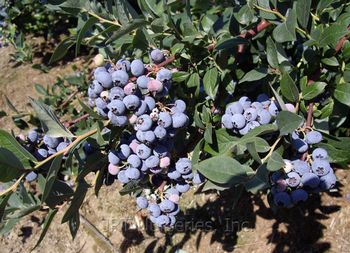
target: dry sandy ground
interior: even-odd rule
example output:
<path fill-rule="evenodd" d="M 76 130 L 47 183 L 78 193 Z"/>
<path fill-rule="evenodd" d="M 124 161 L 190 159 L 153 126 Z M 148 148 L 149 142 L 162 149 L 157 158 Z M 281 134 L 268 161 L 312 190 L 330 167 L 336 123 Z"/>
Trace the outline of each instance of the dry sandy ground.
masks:
<path fill-rule="evenodd" d="M 245 194 L 233 209 L 234 201 L 231 192 L 224 192 L 221 199 L 215 194 L 195 194 L 194 190 L 185 195 L 181 203 L 184 212 L 176 229 L 165 233 L 155 230 L 136 213 L 134 200 L 127 196 L 120 196 L 118 192 L 120 188 L 117 184 L 107 187 L 103 187 L 98 198 L 90 191 L 80 213 L 86 218 L 81 220 L 81 228 L 73 242 L 70 236 L 68 226 L 59 224 L 65 209 L 59 212 L 41 245 L 32 252 L 62 252 L 66 253 L 81 252 L 176 252 L 199 252 L 203 253 L 226 252 L 273 253 L 292 252 L 335 252 L 350 252 L 350 171 L 338 170 L 336 174 L 339 180 L 339 193 L 324 194 L 312 198 L 303 206 L 275 214 L 269 209 L 265 195 L 255 197 Z M 43 74 L 27 65 L 12 68 L 8 65 L 9 55 L 9 49 L 0 49 L 0 91 L 10 97 L 15 106 L 23 110 L 27 109 L 26 96 L 35 96 L 33 84 L 37 82 L 47 86 L 55 80 L 55 76 L 69 72 L 71 68 L 67 66 L 54 68 L 49 74 Z M 22 220 L 10 234 L 0 237 L 1 253 L 30 252 L 40 234 L 40 228 L 45 212 L 38 212 Z M 13 122 L 8 117 L 0 119 L 0 127 L 10 130 Z M 91 222 L 109 242 L 109 244 L 92 228 L 89 222 Z M 10 112 L 1 97 L 0 102 L 0 109 Z"/>

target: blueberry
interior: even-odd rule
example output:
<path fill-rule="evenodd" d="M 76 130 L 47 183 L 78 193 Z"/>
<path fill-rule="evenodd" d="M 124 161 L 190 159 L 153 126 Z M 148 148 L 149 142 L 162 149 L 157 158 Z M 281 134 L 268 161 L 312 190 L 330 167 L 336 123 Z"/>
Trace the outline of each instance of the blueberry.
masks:
<path fill-rule="evenodd" d="M 169 153 L 169 151 L 167 147 L 162 145 L 158 145 L 154 147 L 153 151 L 154 155 L 155 155 L 160 158 L 166 157 Z"/>
<path fill-rule="evenodd" d="M 247 131 L 253 130 L 251 129 L 255 129 L 255 128 L 260 126 L 259 122 L 255 121 L 250 121 L 252 122 L 248 122 L 247 125 L 249 130 Z"/>
<path fill-rule="evenodd" d="M 95 79 L 105 88 L 111 88 L 112 86 L 112 79 L 111 75 L 107 72 L 104 72 L 102 71 L 95 74 Z"/>
<path fill-rule="evenodd" d="M 258 110 L 257 117 L 257 121 L 262 125 L 269 124 L 271 120 L 271 115 L 267 110 L 263 109 L 259 111 Z"/>
<path fill-rule="evenodd" d="M 162 69 L 157 73 L 156 78 L 158 80 L 161 82 L 165 82 L 171 80 L 172 76 L 172 72 L 169 70 L 164 68 Z"/>
<path fill-rule="evenodd" d="M 167 214 L 169 216 L 173 216 L 177 215 L 180 211 L 179 205 L 176 205 L 175 210 L 174 211 Z"/>
<path fill-rule="evenodd" d="M 95 79 L 90 87 L 93 87 L 93 90 L 96 95 L 98 95 L 102 92 L 103 92 L 104 87 L 96 80 Z"/>
<path fill-rule="evenodd" d="M 27 137 L 28 139 L 31 143 L 36 143 L 38 141 L 39 135 L 37 131 L 35 130 L 31 130 L 31 132 L 30 130 Z"/>
<path fill-rule="evenodd" d="M 228 114 L 233 116 L 235 114 L 242 114 L 243 112 L 243 107 L 239 102 L 235 102 L 230 104 L 226 107 L 225 114 Z"/>
<path fill-rule="evenodd" d="M 249 108 L 245 110 L 243 115 L 246 120 L 248 121 L 252 121 L 256 120 L 257 116 L 257 110 L 254 108 Z M 242 114 L 237 114 L 240 115 Z"/>
<path fill-rule="evenodd" d="M 126 108 L 124 104 L 121 100 L 112 100 L 107 106 L 107 107 L 113 114 L 117 115 L 121 115 L 125 113 Z"/>
<path fill-rule="evenodd" d="M 125 96 L 124 90 L 122 88 L 118 87 L 112 87 L 114 88 L 110 89 L 109 96 L 109 100 L 122 100 Z"/>
<path fill-rule="evenodd" d="M 285 164 L 283 167 L 284 172 L 287 173 L 291 172 L 294 168 L 294 167 L 293 163 L 289 160 L 287 159 L 283 159 L 283 160 Z"/>
<path fill-rule="evenodd" d="M 171 212 L 175 209 L 175 204 L 171 201 L 166 199 L 162 201 L 159 205 L 160 208 L 162 212 L 168 213 Z"/>
<path fill-rule="evenodd" d="M 90 86 L 88 89 L 88 97 L 91 98 L 97 98 L 98 96 L 94 91 L 94 89 Z"/>
<path fill-rule="evenodd" d="M 130 181 L 128 177 L 127 178 L 125 170 L 123 170 L 119 172 L 117 176 L 118 180 L 122 183 L 125 184 L 129 182 Z"/>
<path fill-rule="evenodd" d="M 181 178 L 181 173 L 180 173 L 176 170 L 171 170 L 173 171 L 169 171 L 167 174 L 168 177 L 173 180 L 176 180 Z"/>
<path fill-rule="evenodd" d="M 164 127 L 160 126 L 157 126 L 154 130 L 154 134 L 156 138 L 160 139 L 160 140 L 165 138 L 167 135 L 167 131 Z"/>
<path fill-rule="evenodd" d="M 277 171 L 273 172 L 271 176 L 271 180 L 273 183 L 277 183 L 278 180 L 283 179 L 284 173 L 281 171 Z"/>
<path fill-rule="evenodd" d="M 141 174 L 141 173 L 138 169 L 131 167 L 130 167 L 125 170 L 125 174 L 128 178 L 132 180 L 136 180 L 140 178 Z"/>
<path fill-rule="evenodd" d="M 113 164 L 114 165 L 118 165 L 120 163 L 120 159 L 117 155 L 115 151 L 110 151 L 108 154 L 108 159 L 109 163 Z"/>
<path fill-rule="evenodd" d="M 136 124 L 136 128 L 139 130 L 143 131 L 147 131 L 151 129 L 153 123 L 152 120 L 149 115 L 145 114 L 137 118 Z"/>
<path fill-rule="evenodd" d="M 134 76 L 138 77 L 142 75 L 143 75 L 145 70 L 144 65 L 142 61 L 138 59 L 136 59 L 131 62 L 131 72 Z"/>
<path fill-rule="evenodd" d="M 137 168 L 141 166 L 141 160 L 136 154 L 132 154 L 128 157 L 127 161 L 132 167 Z"/>
<path fill-rule="evenodd" d="M 296 204 L 300 202 L 306 202 L 306 201 L 308 198 L 308 194 L 305 190 L 301 189 L 297 189 L 291 192 L 291 198 L 293 203 Z"/>
<path fill-rule="evenodd" d="M 161 50 L 157 49 L 155 49 L 151 51 L 150 56 L 151 54 L 151 59 L 157 64 L 163 62 L 165 58 L 164 55 L 164 54 Z"/>
<path fill-rule="evenodd" d="M 193 184 L 198 185 L 203 183 L 205 179 L 203 175 L 201 173 L 195 172 L 192 180 Z"/>
<path fill-rule="evenodd" d="M 145 134 L 146 133 L 140 130 L 139 129 L 136 133 L 136 137 L 138 141 L 143 142 L 145 141 L 145 137 L 144 136 Z"/>
<path fill-rule="evenodd" d="M 154 155 L 153 155 L 149 157 L 145 160 L 145 165 L 149 168 L 154 168 L 158 166 L 160 161 L 159 157 Z"/>
<path fill-rule="evenodd" d="M 58 152 L 64 149 L 70 145 L 68 142 L 61 142 L 61 144 L 60 142 L 56 148 L 57 152 Z"/>
<path fill-rule="evenodd" d="M 178 182 L 175 187 L 180 193 L 184 193 L 188 191 L 190 189 L 190 185 L 186 183 L 182 182 Z"/>
<path fill-rule="evenodd" d="M 128 118 L 125 116 L 118 116 L 112 113 L 112 111 L 109 111 L 108 114 L 108 118 L 109 118 L 112 125 L 121 127 L 127 125 L 128 122 Z"/>
<path fill-rule="evenodd" d="M 324 176 L 330 172 L 331 168 L 331 167 L 328 161 L 324 160 L 314 160 L 311 166 L 312 171 L 318 176 Z"/>
<path fill-rule="evenodd" d="M 276 117 L 279 112 L 279 109 L 276 102 L 274 101 L 272 101 L 268 108 L 269 113 L 273 116 Z"/>
<path fill-rule="evenodd" d="M 147 85 L 150 80 L 150 78 L 144 75 L 142 75 L 138 77 L 136 82 L 139 88 L 140 87 L 142 89 L 147 89 Z"/>
<path fill-rule="evenodd" d="M 136 153 L 140 159 L 146 159 L 150 156 L 152 152 L 151 148 L 150 148 L 144 144 L 140 144 L 136 149 Z"/>
<path fill-rule="evenodd" d="M 154 142 L 156 138 L 155 132 L 151 131 L 146 131 L 144 135 L 145 142 L 149 144 L 155 143 Z M 160 126 L 155 127 L 157 128 Z"/>
<path fill-rule="evenodd" d="M 306 173 L 310 172 L 310 168 L 309 164 L 305 161 L 303 161 L 299 159 L 298 160 L 294 160 L 292 163 L 295 171 L 296 172 L 300 175 L 302 176 L 303 175 Z"/>
<path fill-rule="evenodd" d="M 336 185 L 336 180 L 337 182 L 336 175 L 335 177 L 334 173 L 329 173 L 326 175 L 321 177 L 320 180 L 320 188 L 323 190 L 328 190 L 332 188 Z"/>
<path fill-rule="evenodd" d="M 144 100 L 148 106 L 149 111 L 150 110 L 153 110 L 155 108 L 156 104 L 155 100 L 153 100 L 155 99 L 149 96 L 146 96 L 144 99 Z"/>
<path fill-rule="evenodd" d="M 154 203 L 150 203 L 148 206 L 148 210 L 149 210 L 151 215 L 156 218 L 160 216 L 161 212 L 159 205 Z"/>
<path fill-rule="evenodd" d="M 170 220 L 168 216 L 164 215 L 160 215 L 156 220 L 156 225 L 159 227 L 165 226 L 169 224 L 170 222 Z"/>
<path fill-rule="evenodd" d="M 32 171 L 28 173 L 25 177 L 26 181 L 31 182 L 37 179 L 38 175 L 38 174 Z"/>
<path fill-rule="evenodd" d="M 232 115 L 228 114 L 224 114 L 221 119 L 221 123 L 223 128 L 230 129 L 232 129 L 233 128 Z"/>
<path fill-rule="evenodd" d="M 302 139 L 296 139 L 294 140 L 293 140 L 291 144 L 292 144 L 292 145 L 299 153 L 303 153 L 307 151 L 308 149 L 308 144 Z"/>
<path fill-rule="evenodd" d="M 326 150 L 322 148 L 317 148 L 312 152 L 312 156 L 313 160 L 320 159 L 328 159 L 328 154 Z"/>
<path fill-rule="evenodd" d="M 187 174 L 191 172 L 192 170 L 192 165 L 191 161 L 187 158 L 181 158 L 176 162 L 175 167 L 178 172 L 182 174 Z"/>
<path fill-rule="evenodd" d="M 148 109 L 148 106 L 146 102 L 142 100 L 141 99 L 141 103 L 139 107 L 135 112 L 134 114 L 137 116 L 140 116 L 146 113 L 147 113 Z"/>
<path fill-rule="evenodd" d="M 108 114 L 108 109 L 102 109 L 97 107 L 96 110 L 97 114 L 98 114 L 103 117 L 106 118 L 108 116 L 107 112 Z"/>
<path fill-rule="evenodd" d="M 98 97 L 95 101 L 96 107 L 103 110 L 106 109 L 108 104 L 103 99 L 99 97 L 99 99 Z"/>
<path fill-rule="evenodd" d="M 59 143 L 59 139 L 47 136 L 48 135 L 44 135 L 43 140 L 44 144 L 47 146 L 51 148 L 55 148 L 57 147 Z"/>
<path fill-rule="evenodd" d="M 256 101 L 260 103 L 264 106 L 269 106 L 271 101 L 270 100 L 269 96 L 267 94 L 263 93 L 261 94 L 259 94 L 256 100 Z"/>
<path fill-rule="evenodd" d="M 303 186 L 311 188 L 315 188 L 319 185 L 320 181 L 319 177 L 313 173 L 309 172 L 302 175 L 301 180 L 301 184 L 302 182 Z"/>
<path fill-rule="evenodd" d="M 182 113 L 176 113 L 172 115 L 172 127 L 175 128 L 181 128 L 186 126 L 189 120 L 188 116 L 186 114 Z"/>
<path fill-rule="evenodd" d="M 96 75 L 101 72 L 107 72 L 107 69 L 104 67 L 97 67 L 94 71 L 94 76 L 96 79 Z"/>
<path fill-rule="evenodd" d="M 125 71 L 121 70 L 116 70 L 118 71 L 113 72 L 111 76 L 112 76 L 112 80 L 114 85 L 123 87 L 127 84 L 129 80 L 129 76 L 128 75 Z"/>
<path fill-rule="evenodd" d="M 140 101 L 139 97 L 138 97 L 135 95 L 127 95 L 127 96 L 123 98 L 123 102 L 128 110 L 133 110 L 137 109 L 140 105 Z"/>
<path fill-rule="evenodd" d="M 244 110 L 248 109 L 251 105 L 251 101 L 248 97 L 244 96 L 240 98 L 238 102 L 241 104 Z"/>
<path fill-rule="evenodd" d="M 123 145 L 120 145 L 118 153 L 118 157 L 123 160 L 126 160 L 131 154 L 131 150 L 129 146 L 125 144 L 121 144 Z"/>
<path fill-rule="evenodd" d="M 245 128 L 244 126 L 241 130 L 240 128 L 238 132 L 240 133 L 238 134 L 244 135 L 248 133 L 250 129 L 249 130 L 249 125 L 247 124 L 246 123 Z"/>
<path fill-rule="evenodd" d="M 288 193 L 284 192 L 280 192 L 276 193 L 273 197 L 274 201 L 277 206 L 284 207 L 289 207 L 291 204 L 291 198 Z"/>
<path fill-rule="evenodd" d="M 251 104 L 251 108 L 255 108 L 258 112 L 259 111 L 264 109 L 264 106 L 259 102 L 254 102 Z"/>
<path fill-rule="evenodd" d="M 144 197 L 141 196 L 137 198 L 136 201 L 138 207 L 142 209 L 144 209 L 148 207 L 148 200 Z"/>
<path fill-rule="evenodd" d="M 189 173 L 185 175 L 182 175 L 182 178 L 185 180 L 192 180 L 194 176 L 193 173 Z"/>
<path fill-rule="evenodd" d="M 306 142 L 309 144 L 316 144 L 321 142 L 322 140 L 322 134 L 320 132 L 316 131 L 311 131 L 306 134 Z"/>
<path fill-rule="evenodd" d="M 291 187 L 297 187 L 300 183 L 301 179 L 298 173 L 294 172 L 291 172 L 287 174 L 287 178 L 288 177 L 286 180 L 287 184 Z"/>
<path fill-rule="evenodd" d="M 158 121 L 157 123 L 158 125 L 163 127 L 166 128 L 170 127 L 172 124 L 172 118 L 170 114 L 166 112 L 160 112 L 159 115 Z"/>
<path fill-rule="evenodd" d="M 129 72 L 131 67 L 129 66 L 131 65 L 129 61 L 124 59 L 120 59 L 119 61 L 118 59 L 116 66 L 118 70 L 122 70 L 126 72 Z"/>
<path fill-rule="evenodd" d="M 184 113 L 186 110 L 186 104 L 183 100 L 177 99 L 179 100 L 176 100 L 174 105 L 171 109 L 172 113 Z"/>
<path fill-rule="evenodd" d="M 176 224 L 176 220 L 175 216 L 171 215 L 168 216 L 170 220 L 169 226 L 172 227 Z"/>

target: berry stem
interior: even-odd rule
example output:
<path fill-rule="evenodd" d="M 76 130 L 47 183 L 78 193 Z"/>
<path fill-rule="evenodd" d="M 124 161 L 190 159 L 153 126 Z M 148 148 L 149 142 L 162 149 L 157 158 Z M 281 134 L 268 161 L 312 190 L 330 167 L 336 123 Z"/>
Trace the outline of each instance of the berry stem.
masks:
<path fill-rule="evenodd" d="M 83 120 L 87 119 L 90 115 L 89 114 L 85 114 L 83 115 L 78 118 L 64 123 L 65 127 L 71 127 L 75 124 Z"/>
<path fill-rule="evenodd" d="M 62 109 L 66 107 L 70 101 L 71 100 L 79 93 L 79 90 L 74 91 L 62 104 L 61 103 L 60 109 Z"/>
<path fill-rule="evenodd" d="M 281 135 L 273 144 L 270 149 L 269 153 L 262 159 L 261 160 L 261 164 L 263 164 L 267 161 L 274 151 L 276 147 L 282 138 Z"/>

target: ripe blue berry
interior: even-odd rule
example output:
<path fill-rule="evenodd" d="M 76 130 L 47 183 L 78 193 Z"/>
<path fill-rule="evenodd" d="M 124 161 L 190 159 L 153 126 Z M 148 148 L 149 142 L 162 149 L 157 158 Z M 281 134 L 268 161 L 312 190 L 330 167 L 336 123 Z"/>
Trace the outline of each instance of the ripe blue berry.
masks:
<path fill-rule="evenodd" d="M 146 131 L 144 135 L 145 142 L 148 144 L 150 144 L 154 143 L 154 142 L 156 138 L 155 132 L 151 131 Z"/>
<path fill-rule="evenodd" d="M 45 145 L 51 148 L 55 148 L 57 147 L 59 143 L 59 139 L 47 136 L 46 134 L 43 138 L 43 141 Z"/>
<path fill-rule="evenodd" d="M 167 135 L 167 131 L 164 127 L 160 126 L 158 126 L 154 129 L 154 133 L 155 137 L 161 140 L 165 138 Z"/>
<path fill-rule="evenodd" d="M 61 142 L 61 144 L 60 142 L 56 148 L 57 152 L 58 152 L 64 149 L 69 146 L 69 143 L 67 142 Z"/>
<path fill-rule="evenodd" d="M 257 117 L 257 121 L 262 125 L 269 124 L 271 120 L 271 115 L 267 110 L 263 109 L 259 111 L 258 110 Z"/>
<path fill-rule="evenodd" d="M 144 144 L 140 144 L 136 149 L 136 153 L 140 159 L 146 159 L 150 156 L 152 152 L 151 148 L 150 148 Z"/>
<path fill-rule="evenodd" d="M 169 171 L 167 174 L 168 177 L 173 180 L 177 180 L 177 179 L 181 178 L 181 173 L 180 173 L 176 170 L 171 170 L 173 171 Z"/>
<path fill-rule="evenodd" d="M 328 161 L 324 160 L 316 160 L 312 163 L 311 167 L 313 172 L 314 173 L 318 176 L 324 176 L 330 172 L 331 168 L 331 167 Z"/>
<path fill-rule="evenodd" d="M 164 215 L 160 215 L 156 220 L 156 225 L 159 227 L 165 226 L 169 224 L 170 222 L 170 220 L 168 216 Z"/>
<path fill-rule="evenodd" d="M 91 86 L 89 87 L 92 87 L 95 94 L 98 95 L 102 92 L 104 88 L 103 87 L 97 80 L 94 80 Z"/>
<path fill-rule="evenodd" d="M 190 189 L 190 185 L 186 183 L 182 182 L 178 182 L 175 187 L 180 193 L 184 193 L 188 191 Z"/>
<path fill-rule="evenodd" d="M 123 160 L 125 160 L 130 156 L 131 152 L 131 150 L 129 146 L 125 144 L 121 144 L 123 145 L 120 145 L 118 153 L 118 157 Z"/>
<path fill-rule="evenodd" d="M 36 130 L 31 130 L 28 134 L 28 135 L 27 137 L 30 142 L 35 143 L 38 141 L 39 134 L 38 133 Z"/>
<path fill-rule="evenodd" d="M 310 172 L 310 168 L 309 164 L 305 161 L 303 161 L 299 159 L 297 159 L 292 162 L 294 170 L 300 175 L 302 176 L 304 174 Z"/>
<path fill-rule="evenodd" d="M 115 152 L 116 151 L 110 151 L 108 155 L 109 164 L 110 163 L 114 165 L 118 165 L 120 163 L 120 159 Z"/>
<path fill-rule="evenodd" d="M 37 179 L 38 176 L 39 175 L 34 172 L 32 171 L 28 173 L 25 177 L 26 181 L 31 182 Z"/>
<path fill-rule="evenodd" d="M 123 98 L 123 102 L 128 110 L 133 110 L 137 109 L 140 105 L 140 101 L 139 97 L 136 96 L 136 95 L 130 94 L 132 95 L 128 95 Z"/>
<path fill-rule="evenodd" d="M 130 70 L 130 65 L 131 65 L 129 61 L 124 59 L 120 59 L 119 61 L 118 59 L 116 66 L 118 70 L 122 70 L 126 72 L 129 72 Z"/>
<path fill-rule="evenodd" d="M 137 118 L 136 124 L 136 128 L 139 130 L 143 131 L 147 131 L 151 129 L 153 123 L 151 117 L 149 115 L 145 114 Z"/>
<path fill-rule="evenodd" d="M 169 70 L 164 68 L 162 69 L 157 73 L 156 78 L 158 80 L 162 82 L 165 82 L 171 80 L 172 76 L 172 72 Z"/>
<path fill-rule="evenodd" d="M 203 183 L 205 179 L 203 175 L 201 173 L 195 172 L 192 180 L 193 184 L 198 185 Z"/>
<path fill-rule="evenodd" d="M 175 204 L 171 201 L 166 199 L 162 201 L 159 205 L 160 208 L 162 212 L 168 213 L 171 212 L 175 209 Z"/>
<path fill-rule="evenodd" d="M 322 140 L 322 134 L 320 132 L 316 131 L 311 131 L 306 134 L 306 142 L 309 144 L 316 144 L 321 142 Z"/>
<path fill-rule="evenodd" d="M 159 205 L 154 203 L 150 203 L 148 206 L 148 210 L 149 210 L 152 216 L 156 218 L 160 216 L 161 212 Z"/>
<path fill-rule="evenodd" d="M 284 192 L 279 192 L 277 193 L 273 196 L 275 204 L 278 206 L 283 207 L 289 207 L 291 204 L 291 199 L 288 193 Z"/>
<path fill-rule="evenodd" d="M 171 108 L 172 113 L 184 113 L 186 110 L 186 103 L 182 100 L 179 99 L 175 101 L 175 105 Z"/>
<path fill-rule="evenodd" d="M 127 161 L 131 166 L 135 168 L 139 168 L 141 165 L 141 160 L 136 154 L 132 154 L 128 157 Z"/>
<path fill-rule="evenodd" d="M 291 192 L 291 198 L 293 203 L 295 204 L 301 202 L 306 202 L 306 201 L 308 198 L 308 194 L 305 190 L 301 189 L 297 189 Z"/>
<path fill-rule="evenodd" d="M 279 112 L 279 110 L 276 102 L 274 101 L 273 100 L 269 106 L 268 110 L 271 115 L 275 117 L 276 117 Z"/>
<path fill-rule="evenodd" d="M 139 88 L 143 89 L 147 89 L 148 82 L 150 81 L 150 78 L 144 75 L 142 75 L 138 77 L 136 82 Z"/>
<path fill-rule="evenodd" d="M 146 113 L 147 113 L 148 109 L 148 106 L 146 102 L 142 100 L 141 99 L 141 103 L 140 105 L 134 113 L 136 116 L 140 116 Z"/>
<path fill-rule="evenodd" d="M 189 120 L 188 116 L 186 114 L 182 113 L 176 113 L 172 115 L 172 127 L 175 128 L 181 128 L 186 126 Z"/>
<path fill-rule="evenodd" d="M 48 151 L 45 149 L 39 149 L 34 153 L 36 154 L 34 154 L 37 159 L 41 161 L 42 160 L 43 160 L 48 157 Z"/>
<path fill-rule="evenodd" d="M 144 209 L 148 207 L 148 200 L 144 197 L 141 196 L 137 198 L 136 201 L 138 207 L 142 209 Z"/>
<path fill-rule="evenodd" d="M 326 175 L 321 177 L 320 180 L 320 185 L 319 185 L 322 190 L 328 190 L 332 188 L 336 185 L 336 180 L 337 182 L 336 175 L 335 177 L 334 173 L 329 173 Z"/>
<path fill-rule="evenodd" d="M 270 103 L 270 99 L 268 95 L 264 93 L 260 94 L 259 94 L 256 100 L 256 101 L 260 103 L 264 106 L 268 106 Z"/>
<path fill-rule="evenodd" d="M 304 187 L 315 188 L 319 185 L 320 181 L 318 176 L 313 173 L 309 172 L 302 175 L 301 179 L 301 183 L 302 183 Z"/>
<path fill-rule="evenodd" d="M 124 90 L 122 88 L 118 87 L 112 87 L 114 88 L 110 89 L 109 96 L 109 100 L 122 100 L 125 96 Z"/>
<path fill-rule="evenodd" d="M 160 112 L 159 115 L 158 121 L 157 123 L 158 125 L 163 127 L 166 128 L 170 127 L 172 124 L 172 118 L 170 114 L 166 112 Z"/>
<path fill-rule="evenodd" d="M 130 167 L 125 170 L 125 174 L 128 178 L 132 180 L 136 180 L 140 178 L 141 174 L 141 173 L 138 169 L 131 167 Z"/>
<path fill-rule="evenodd" d="M 138 59 L 136 59 L 131 62 L 131 72 L 134 76 L 138 77 L 144 74 L 144 69 L 145 71 L 144 65 L 142 61 Z"/>
<path fill-rule="evenodd" d="M 221 119 L 222 127 L 227 129 L 231 129 L 233 128 L 232 115 L 230 114 L 224 114 Z"/>
<path fill-rule="evenodd" d="M 242 114 L 243 112 L 243 107 L 239 102 L 235 102 L 230 104 L 226 107 L 225 114 L 229 114 L 233 116 L 235 114 Z"/>
<path fill-rule="evenodd" d="M 154 168 L 158 166 L 160 161 L 159 157 L 158 157 L 154 155 L 153 155 L 149 157 L 145 160 L 145 165 L 149 168 Z"/>
<path fill-rule="evenodd" d="M 147 96 L 144 98 L 144 100 L 148 106 L 148 107 L 150 111 L 154 109 L 156 105 L 156 103 L 154 99 L 154 98 Z"/>
<path fill-rule="evenodd" d="M 291 172 L 287 174 L 287 178 L 286 180 L 287 184 L 291 187 L 297 187 L 300 183 L 301 179 L 298 173 L 294 172 Z"/>
<path fill-rule="evenodd" d="M 113 84 L 116 86 L 124 87 L 128 82 L 129 80 L 129 76 L 125 71 L 121 70 L 116 70 L 118 71 L 113 72 L 111 76 L 112 78 Z"/>
<path fill-rule="evenodd" d="M 109 111 L 108 114 L 108 118 L 109 118 L 112 125 L 121 127 L 127 125 L 128 121 L 128 118 L 127 117 L 122 115 L 123 116 L 118 116 L 112 113 L 112 111 Z"/>
<path fill-rule="evenodd" d="M 107 106 L 107 107 L 113 114 L 117 115 L 121 115 L 125 113 L 126 108 L 124 104 L 121 100 L 112 100 Z"/>
<path fill-rule="evenodd" d="M 238 102 L 241 104 L 244 110 L 248 109 L 251 105 L 251 101 L 248 97 L 244 96 L 240 98 Z"/>
<path fill-rule="evenodd" d="M 175 167 L 178 172 L 182 174 L 187 174 L 191 172 L 192 170 L 192 165 L 191 161 L 187 158 L 181 158 L 176 162 Z"/>
<path fill-rule="evenodd" d="M 112 79 L 111 75 L 107 72 L 104 72 L 102 71 L 95 74 L 95 78 L 104 88 L 108 88 L 107 89 L 112 87 Z"/>
<path fill-rule="evenodd" d="M 119 172 L 117 176 L 118 180 L 122 183 L 125 184 L 129 182 L 130 181 L 126 174 L 125 170 L 123 170 Z"/>
<path fill-rule="evenodd" d="M 300 139 L 296 139 L 292 141 L 292 145 L 299 153 L 303 153 L 307 151 L 308 149 L 308 145 L 304 140 Z"/>
<path fill-rule="evenodd" d="M 312 152 L 312 156 L 313 160 L 320 159 L 328 159 L 328 154 L 326 150 L 322 148 L 317 148 Z"/>
<path fill-rule="evenodd" d="M 96 107 L 103 110 L 107 108 L 107 104 L 106 101 L 99 97 L 99 99 L 98 97 L 95 101 Z"/>
<path fill-rule="evenodd" d="M 257 110 L 254 108 L 247 108 L 249 109 L 245 110 L 243 115 L 246 120 L 248 121 L 252 121 L 256 120 L 257 116 Z"/>
<path fill-rule="evenodd" d="M 157 49 L 155 49 L 151 51 L 150 55 L 152 60 L 157 64 L 163 62 L 165 58 L 164 55 L 164 54 L 161 50 Z"/>

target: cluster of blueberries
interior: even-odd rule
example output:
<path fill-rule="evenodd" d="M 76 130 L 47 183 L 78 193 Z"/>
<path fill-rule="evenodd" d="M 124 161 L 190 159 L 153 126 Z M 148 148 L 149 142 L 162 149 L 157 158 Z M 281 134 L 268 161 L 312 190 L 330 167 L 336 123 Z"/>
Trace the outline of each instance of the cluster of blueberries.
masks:
<path fill-rule="evenodd" d="M 315 148 L 312 152 L 311 157 L 309 154 L 306 159 L 284 160 L 285 164 L 283 171 L 279 171 L 272 173 L 271 178 L 272 187 L 271 191 L 274 202 L 277 206 L 289 208 L 300 202 L 304 202 L 308 199 L 309 193 L 317 193 L 329 190 L 335 186 L 337 180 L 333 170 L 328 160 L 328 154 L 326 150 L 322 148 Z M 308 152 L 308 145 L 318 144 L 322 139 L 322 134 L 317 131 L 311 131 L 306 134 L 305 139 L 297 139 L 295 138 L 301 134 L 296 132 L 292 134 L 292 146 L 297 147 L 293 143 L 296 140 L 301 140 L 306 142 L 302 149 L 296 149 L 300 152 Z"/>
<path fill-rule="evenodd" d="M 7 42 L 6 44 L 4 36 L 2 29 L 3 31 L 3 28 L 6 28 L 7 24 L 5 20 L 7 17 L 8 19 L 7 8 L 8 7 L 2 6 L 0 4 L 0 48 L 7 46 Z"/>
<path fill-rule="evenodd" d="M 167 183 L 162 194 L 149 194 L 149 191 L 144 191 L 143 196 L 137 197 L 136 202 L 138 207 L 148 211 L 150 221 L 160 228 L 165 227 L 173 227 L 176 222 L 176 215 L 181 211 L 178 204 L 181 195 L 189 190 L 191 184 L 196 185 L 202 184 L 204 181 L 204 177 L 200 173 L 192 171 L 192 162 L 187 158 L 180 158 L 176 163 L 174 168 L 168 169 L 163 172 L 165 177 L 167 177 Z"/>
<path fill-rule="evenodd" d="M 248 97 L 244 96 L 239 99 L 239 101 L 234 102 L 227 105 L 225 112 L 221 119 L 222 127 L 228 129 L 232 130 L 236 134 L 245 135 L 251 130 L 261 125 L 269 124 L 273 121 L 280 111 L 280 107 L 276 101 L 270 99 L 268 95 L 263 93 L 258 96 L 255 102 L 251 102 L 251 101 Z M 295 108 L 293 104 L 286 104 L 287 109 L 292 112 L 295 112 Z"/>
<path fill-rule="evenodd" d="M 35 129 L 29 131 L 27 136 L 21 135 L 17 135 L 17 139 L 21 144 L 23 146 L 39 161 L 43 161 L 50 156 L 64 149 L 70 144 L 70 140 L 65 140 L 62 138 L 55 138 L 42 134 L 42 132 Z M 26 179 L 29 182 L 33 181 L 38 177 L 37 173 L 33 171 L 27 174 Z M 41 169 L 49 169 L 49 164 L 47 164 Z"/>

